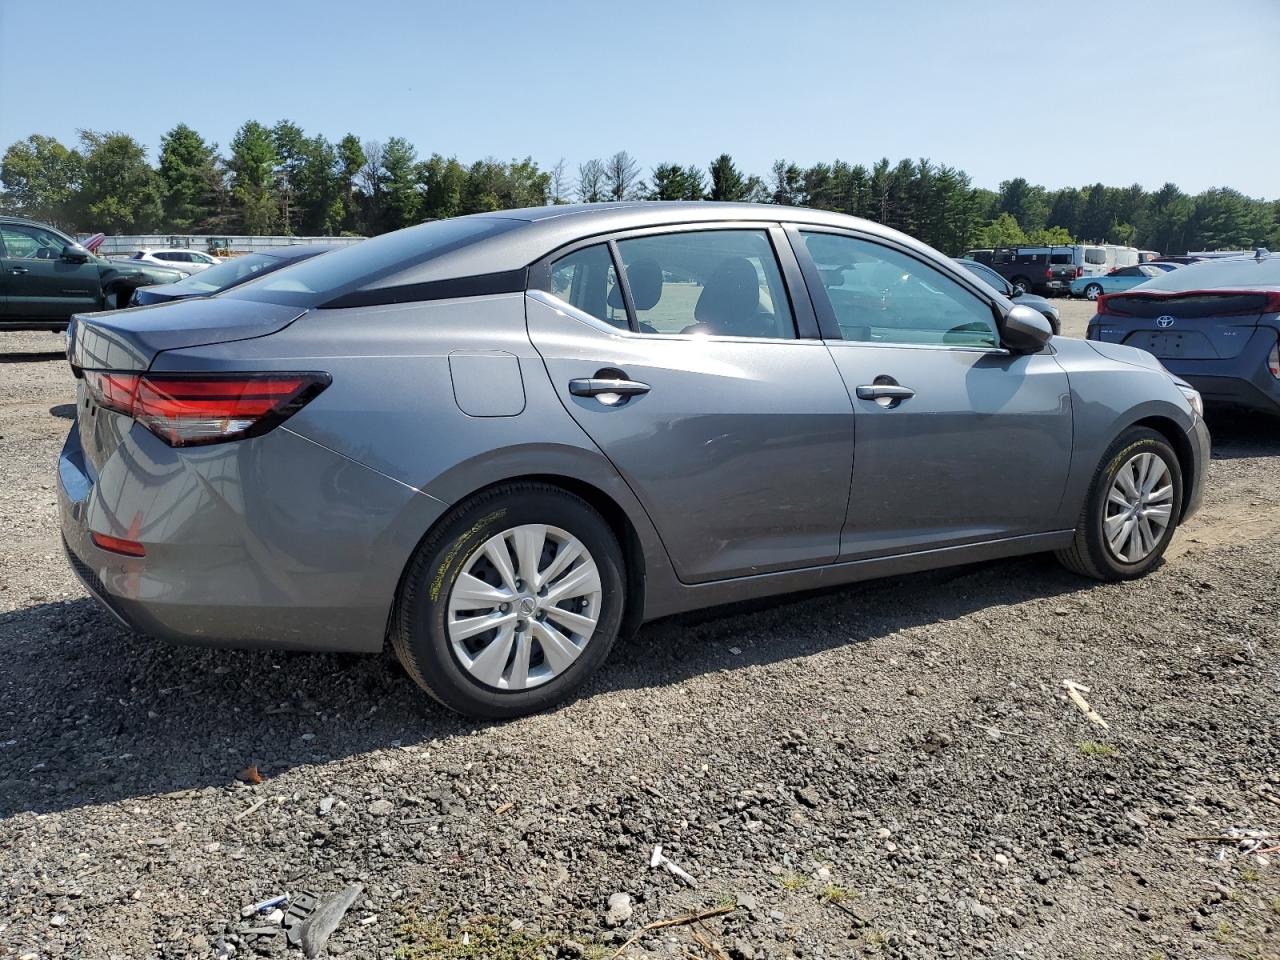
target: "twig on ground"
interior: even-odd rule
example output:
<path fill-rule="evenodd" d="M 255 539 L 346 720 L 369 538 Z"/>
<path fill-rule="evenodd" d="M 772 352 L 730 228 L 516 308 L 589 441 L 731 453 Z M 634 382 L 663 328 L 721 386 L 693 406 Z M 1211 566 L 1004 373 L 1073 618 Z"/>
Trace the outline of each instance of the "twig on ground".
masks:
<path fill-rule="evenodd" d="M 255 812 L 266 803 L 266 798 L 262 798 L 244 810 L 234 816 L 233 821 L 237 821 L 241 820 Z"/>
<path fill-rule="evenodd" d="M 707 910 L 683 915 L 678 917 L 662 920 L 654 921 L 640 928 L 611 956 L 609 960 L 616 960 L 624 954 L 628 948 L 647 932 L 657 929 L 691 924 L 703 920 L 733 912 L 737 909 L 737 904 L 729 904 Z"/>
<path fill-rule="evenodd" d="M 1105 730 L 1109 729 L 1109 725 L 1106 720 L 1091 707 L 1080 691 L 1090 692 L 1088 688 L 1069 680 L 1063 680 L 1063 685 L 1066 689 L 1069 697 L 1081 712 L 1092 722 Z"/>

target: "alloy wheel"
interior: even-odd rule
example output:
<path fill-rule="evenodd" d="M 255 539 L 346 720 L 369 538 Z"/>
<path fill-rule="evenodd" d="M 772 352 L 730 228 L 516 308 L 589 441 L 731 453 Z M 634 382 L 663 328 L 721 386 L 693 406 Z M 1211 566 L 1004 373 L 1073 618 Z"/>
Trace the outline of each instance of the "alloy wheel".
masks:
<path fill-rule="evenodd" d="M 1162 458 L 1152 453 L 1144 452 L 1135 455 L 1124 463 L 1115 475 L 1107 497 L 1103 521 L 1103 532 L 1108 548 L 1115 558 L 1124 563 L 1139 563 L 1156 549 L 1171 521 L 1174 487 L 1169 467 Z"/>
<path fill-rule="evenodd" d="M 602 589 L 599 571 L 586 545 L 563 529 L 543 524 L 523 524 L 491 537 L 467 558 L 448 598 L 446 625 L 451 648 L 461 665 L 476 681 L 496 689 L 514 691 L 540 686 L 565 672 L 578 659 L 594 633 L 601 613 Z"/>

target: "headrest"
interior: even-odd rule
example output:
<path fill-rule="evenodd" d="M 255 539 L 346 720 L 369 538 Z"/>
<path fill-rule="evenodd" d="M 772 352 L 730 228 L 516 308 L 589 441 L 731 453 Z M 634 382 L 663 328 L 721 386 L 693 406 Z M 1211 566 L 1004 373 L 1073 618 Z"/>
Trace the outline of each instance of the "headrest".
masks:
<path fill-rule="evenodd" d="M 730 257 L 719 264 L 705 282 L 703 290 L 696 304 L 694 317 L 697 322 L 712 324 L 722 328 L 728 328 L 754 320 L 760 306 L 759 280 L 755 269 L 746 257 Z"/>
<path fill-rule="evenodd" d="M 663 289 L 663 273 L 658 263 L 651 259 L 641 259 L 625 266 L 626 273 L 635 309 L 639 311 L 645 311 L 654 307 L 661 297 Z M 608 298 L 609 306 L 619 310 L 623 307 L 621 287 L 615 286 Z"/>

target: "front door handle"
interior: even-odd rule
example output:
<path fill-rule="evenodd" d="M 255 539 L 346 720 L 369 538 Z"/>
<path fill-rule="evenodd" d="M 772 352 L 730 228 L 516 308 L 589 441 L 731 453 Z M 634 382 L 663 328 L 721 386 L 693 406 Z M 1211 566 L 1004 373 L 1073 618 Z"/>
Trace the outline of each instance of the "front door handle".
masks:
<path fill-rule="evenodd" d="M 569 391 L 573 396 L 584 397 L 595 397 L 609 405 L 614 405 L 632 396 L 641 395 L 649 392 L 650 388 L 648 384 L 625 379 L 601 378 L 582 378 L 569 381 Z"/>
<path fill-rule="evenodd" d="M 29 273 L 29 269 L 25 267 L 16 267 L 12 268 L 11 272 L 18 275 L 25 274 Z"/>
<path fill-rule="evenodd" d="M 915 396 L 915 390 L 895 383 L 880 382 L 867 385 L 856 386 L 856 395 L 859 399 L 876 401 L 884 406 L 892 407 Z"/>

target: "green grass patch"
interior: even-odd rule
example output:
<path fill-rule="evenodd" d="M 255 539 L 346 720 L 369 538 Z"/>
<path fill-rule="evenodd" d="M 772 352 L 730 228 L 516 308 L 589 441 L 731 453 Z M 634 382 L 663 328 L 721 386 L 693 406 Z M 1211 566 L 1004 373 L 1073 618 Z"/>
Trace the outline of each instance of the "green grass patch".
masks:
<path fill-rule="evenodd" d="M 781 877 L 780 884 L 783 890 L 790 891 L 795 891 L 803 889 L 810 883 L 809 878 L 801 874 L 793 872 L 788 872 Z"/>
<path fill-rule="evenodd" d="M 1107 758 L 1114 756 L 1118 753 L 1117 749 L 1112 745 L 1107 743 L 1094 741 L 1083 741 L 1078 746 L 1079 752 L 1087 756 Z"/>
<path fill-rule="evenodd" d="M 509 922 L 494 916 L 479 917 L 457 924 L 452 935 L 446 915 L 441 914 L 427 920 L 410 913 L 396 931 L 400 943 L 394 955 L 401 960 L 530 960 L 544 956 L 547 949 L 553 942 L 548 936 L 510 928 Z"/>
<path fill-rule="evenodd" d="M 824 902 L 833 903 L 838 903 L 843 901 L 848 897 L 849 893 L 845 888 L 835 884 L 827 884 L 819 894 L 819 899 Z"/>

